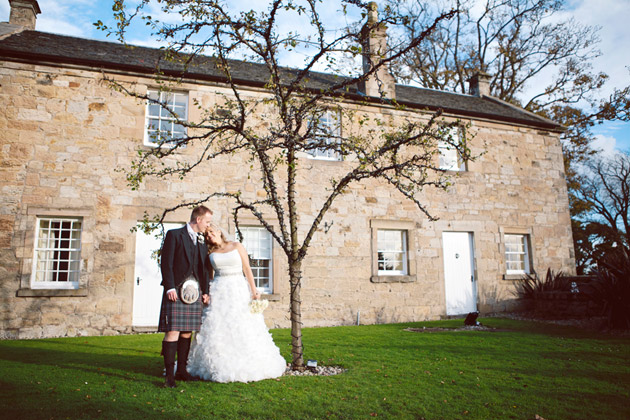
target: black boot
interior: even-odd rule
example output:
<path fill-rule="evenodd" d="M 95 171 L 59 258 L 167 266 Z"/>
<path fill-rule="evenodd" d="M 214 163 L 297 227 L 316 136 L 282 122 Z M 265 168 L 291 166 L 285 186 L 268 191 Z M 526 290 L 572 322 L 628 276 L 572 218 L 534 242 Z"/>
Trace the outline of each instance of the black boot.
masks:
<path fill-rule="evenodd" d="M 185 338 L 180 336 L 177 345 L 177 371 L 175 377 L 177 380 L 188 381 L 193 381 L 196 379 L 187 372 L 187 364 L 189 352 L 191 344 L 191 337 Z"/>
<path fill-rule="evenodd" d="M 172 342 L 162 341 L 162 353 L 164 357 L 164 364 L 166 371 L 166 376 L 165 387 L 170 388 L 175 388 L 176 384 L 174 374 L 174 367 L 178 344 L 177 342 Z"/>

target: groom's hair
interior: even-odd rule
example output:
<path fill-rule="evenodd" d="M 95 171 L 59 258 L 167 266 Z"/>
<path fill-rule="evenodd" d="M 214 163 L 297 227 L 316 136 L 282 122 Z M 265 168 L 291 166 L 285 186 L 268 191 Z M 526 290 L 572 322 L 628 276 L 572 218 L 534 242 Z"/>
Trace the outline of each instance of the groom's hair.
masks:
<path fill-rule="evenodd" d="M 190 222 L 196 222 L 197 217 L 202 217 L 206 215 L 208 213 L 212 215 L 213 213 L 210 209 L 202 205 L 198 206 L 198 207 L 194 208 L 191 214 Z"/>

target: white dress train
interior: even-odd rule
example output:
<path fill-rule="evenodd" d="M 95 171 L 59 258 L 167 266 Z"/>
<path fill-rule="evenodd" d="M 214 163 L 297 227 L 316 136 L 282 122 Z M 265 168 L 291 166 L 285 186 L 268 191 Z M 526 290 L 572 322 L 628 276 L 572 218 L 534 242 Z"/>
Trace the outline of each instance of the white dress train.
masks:
<path fill-rule="evenodd" d="M 191 350 L 187 369 L 191 375 L 215 382 L 247 382 L 278 377 L 285 372 L 286 362 L 275 345 L 266 325 L 262 313 L 252 314 L 249 309 L 250 289 L 242 270 L 242 263 L 237 249 L 224 253 L 212 253 L 209 257 L 214 269 L 214 278 L 210 289 L 211 303 L 204 311 L 201 329 L 197 334 Z"/>

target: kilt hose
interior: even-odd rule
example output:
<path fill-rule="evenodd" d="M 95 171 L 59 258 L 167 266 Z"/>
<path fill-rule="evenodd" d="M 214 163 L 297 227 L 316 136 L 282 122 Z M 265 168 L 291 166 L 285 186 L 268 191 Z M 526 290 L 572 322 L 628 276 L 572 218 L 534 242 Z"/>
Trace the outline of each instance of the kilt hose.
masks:
<path fill-rule="evenodd" d="M 174 302 L 170 301 L 165 292 L 163 295 L 159 323 L 158 332 L 179 331 L 199 331 L 201 324 L 203 307 L 201 294 L 197 301 L 191 304 L 185 304 L 179 299 Z"/>

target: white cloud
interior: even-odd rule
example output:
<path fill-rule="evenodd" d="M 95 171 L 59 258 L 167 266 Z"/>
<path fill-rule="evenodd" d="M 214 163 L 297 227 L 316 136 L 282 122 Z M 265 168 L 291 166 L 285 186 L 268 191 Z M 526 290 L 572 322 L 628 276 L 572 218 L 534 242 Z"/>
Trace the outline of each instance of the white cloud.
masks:
<path fill-rule="evenodd" d="M 603 55 L 594 60 L 594 70 L 606 72 L 611 77 L 602 94 L 609 95 L 615 87 L 623 87 L 627 85 L 630 79 L 630 74 L 627 66 L 630 66 L 630 33 L 627 29 L 630 18 L 630 0 L 577 0 L 571 3 L 576 7 L 571 13 L 579 23 L 601 27 L 599 34 L 601 39 L 599 47 Z"/>
<path fill-rule="evenodd" d="M 43 18 L 38 18 L 37 22 L 36 27 L 38 31 L 54 33 L 78 37 L 87 37 L 86 32 L 84 27 L 75 25 L 70 23 L 66 20 L 52 18 L 42 17 Z"/>
<path fill-rule="evenodd" d="M 616 149 L 616 139 L 610 136 L 606 136 L 599 134 L 601 135 L 596 135 L 591 145 L 594 150 L 599 150 L 605 157 L 610 157 L 619 152 Z"/>
<path fill-rule="evenodd" d="M 0 3 L 0 21 L 5 22 L 9 20 L 10 11 L 9 4 L 8 2 L 2 1 Z"/>

